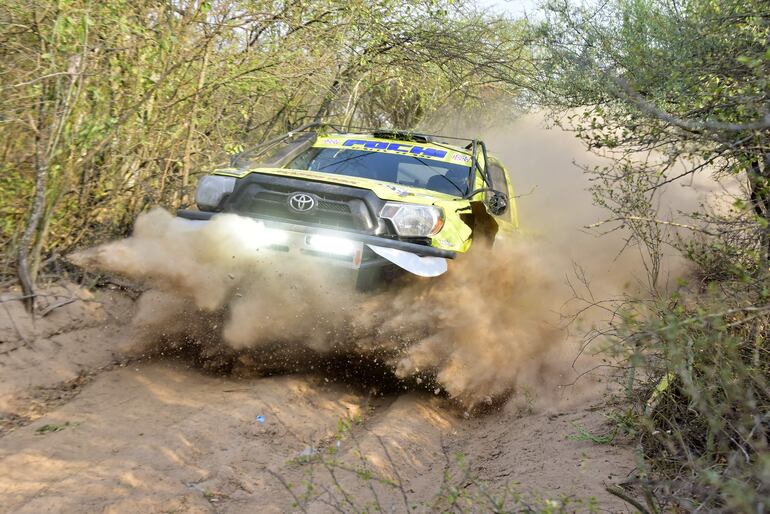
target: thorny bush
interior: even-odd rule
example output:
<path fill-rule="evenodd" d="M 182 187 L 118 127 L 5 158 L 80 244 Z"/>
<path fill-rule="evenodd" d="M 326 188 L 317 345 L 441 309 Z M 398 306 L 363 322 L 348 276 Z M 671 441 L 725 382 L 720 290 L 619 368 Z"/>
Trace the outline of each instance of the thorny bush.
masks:
<path fill-rule="evenodd" d="M 740 264 L 752 261 L 745 251 L 740 259 L 726 260 L 723 255 L 740 251 L 723 240 L 707 242 L 689 242 L 687 249 L 694 262 L 702 265 L 687 282 L 682 282 L 676 292 L 650 302 L 629 304 L 622 312 L 621 320 L 613 329 L 614 350 L 625 362 L 627 392 L 634 405 L 635 430 L 644 459 L 639 482 L 646 494 L 651 512 L 667 507 L 685 511 L 762 512 L 770 506 L 770 452 L 768 448 L 768 433 L 770 429 L 770 307 L 767 275 L 759 272 L 760 267 L 746 268 Z"/>

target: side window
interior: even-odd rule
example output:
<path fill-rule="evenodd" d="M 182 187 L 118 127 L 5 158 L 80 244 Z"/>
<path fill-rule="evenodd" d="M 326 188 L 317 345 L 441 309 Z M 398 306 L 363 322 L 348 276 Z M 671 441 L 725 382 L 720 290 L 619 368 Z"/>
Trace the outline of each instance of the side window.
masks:
<path fill-rule="evenodd" d="M 491 179 L 495 189 L 507 195 L 509 194 L 509 189 L 505 173 L 501 166 L 500 166 L 495 163 L 490 163 L 488 168 Z M 511 220 L 511 210 L 510 206 L 501 217 Z"/>

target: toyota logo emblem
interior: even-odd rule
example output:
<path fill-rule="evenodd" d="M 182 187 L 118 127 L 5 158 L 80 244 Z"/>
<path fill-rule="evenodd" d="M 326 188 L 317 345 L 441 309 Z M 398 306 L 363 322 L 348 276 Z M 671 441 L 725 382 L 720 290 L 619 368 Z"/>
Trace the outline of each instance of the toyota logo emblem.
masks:
<path fill-rule="evenodd" d="M 310 211 L 315 208 L 317 202 L 313 195 L 305 193 L 293 193 L 288 199 L 288 204 L 291 209 L 296 212 L 305 213 Z"/>

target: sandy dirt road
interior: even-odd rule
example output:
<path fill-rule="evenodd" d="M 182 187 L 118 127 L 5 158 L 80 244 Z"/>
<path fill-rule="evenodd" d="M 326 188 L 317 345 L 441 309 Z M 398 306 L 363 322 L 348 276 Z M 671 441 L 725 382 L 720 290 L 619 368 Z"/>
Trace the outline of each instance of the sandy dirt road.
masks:
<path fill-rule="evenodd" d="M 432 500 L 451 484 L 468 488 L 473 480 L 500 490 L 516 481 L 515 489 L 532 497 L 595 497 L 604 512 L 627 512 L 625 505 L 603 491 L 606 484 L 621 482 L 634 466 L 630 448 L 567 439 L 578 425 L 601 432 L 605 417 L 591 408 L 598 398 L 588 397 L 554 409 L 530 411 L 526 405 L 510 403 L 468 420 L 450 400 L 422 389 L 405 390 L 396 382 L 371 383 L 351 375 L 345 365 L 334 364 L 299 373 L 269 376 L 213 372 L 200 369 L 184 358 L 158 357 L 116 363 L 127 335 L 119 318 L 131 302 L 113 293 L 58 308 L 34 327 L 25 322 L 19 305 L 6 301 L 1 349 L 3 434 L 0 443 L 0 512 L 299 512 L 294 493 L 309 512 L 355 511 L 378 504 L 388 512 L 429 511 Z M 332 448 L 337 468 L 325 468 L 317 459 L 329 456 Z M 362 468 L 375 477 L 392 480 L 396 488 L 361 474 Z M 303 496 L 310 482 L 315 489 L 307 506 Z M 21 332 L 26 343 L 11 346 Z"/>

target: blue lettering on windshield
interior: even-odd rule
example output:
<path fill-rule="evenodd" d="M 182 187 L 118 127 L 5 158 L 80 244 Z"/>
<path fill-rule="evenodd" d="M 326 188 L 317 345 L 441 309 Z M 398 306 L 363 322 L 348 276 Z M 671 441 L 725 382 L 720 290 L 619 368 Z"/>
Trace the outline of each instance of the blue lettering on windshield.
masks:
<path fill-rule="evenodd" d="M 443 150 L 439 150 L 428 148 L 427 148 L 421 153 L 426 156 L 430 156 L 438 158 L 443 158 L 447 155 L 447 151 Z"/>
<path fill-rule="evenodd" d="M 408 152 L 409 150 L 409 146 L 398 143 L 392 143 L 388 145 L 388 150 L 399 152 Z M 407 148 L 401 148 L 402 146 Z"/>
<path fill-rule="evenodd" d="M 362 146 L 369 149 L 386 150 L 402 153 L 409 153 L 415 155 L 421 155 L 426 157 L 443 158 L 447 155 L 447 151 L 421 147 L 422 146 L 411 146 L 398 143 L 392 143 L 354 139 L 348 139 L 341 145 L 345 147 Z"/>
<path fill-rule="evenodd" d="M 365 145 L 367 141 L 363 140 L 351 139 L 349 139 L 344 142 L 342 146 L 350 146 L 361 145 Z"/>
<path fill-rule="evenodd" d="M 416 155 L 422 155 L 427 157 L 431 157 L 442 158 L 446 156 L 447 152 L 444 150 L 437 150 L 430 148 L 425 148 L 418 146 L 414 146 L 409 152 Z"/>

